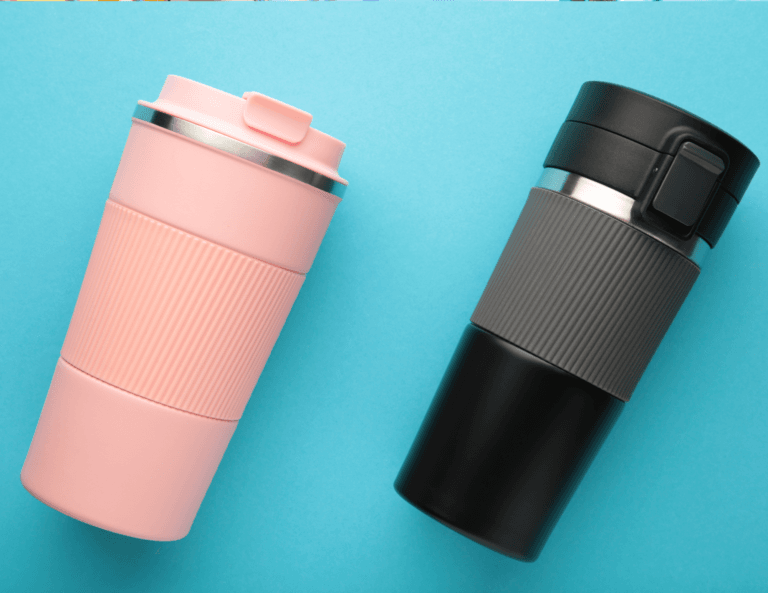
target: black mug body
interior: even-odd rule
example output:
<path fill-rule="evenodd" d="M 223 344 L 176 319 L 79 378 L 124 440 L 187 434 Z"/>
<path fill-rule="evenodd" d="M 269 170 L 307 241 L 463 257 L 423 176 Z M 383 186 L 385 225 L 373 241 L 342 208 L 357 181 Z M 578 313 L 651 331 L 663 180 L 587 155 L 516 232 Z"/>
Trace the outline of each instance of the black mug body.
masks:
<path fill-rule="evenodd" d="M 759 164 L 755 156 L 735 139 L 693 115 L 642 93 L 607 83 L 585 82 L 545 161 L 543 173 L 530 194 L 458 346 L 394 486 L 408 502 L 458 532 L 498 552 L 528 562 L 536 559 L 573 493 L 622 410 L 699 275 L 707 253 L 715 246 Z"/>

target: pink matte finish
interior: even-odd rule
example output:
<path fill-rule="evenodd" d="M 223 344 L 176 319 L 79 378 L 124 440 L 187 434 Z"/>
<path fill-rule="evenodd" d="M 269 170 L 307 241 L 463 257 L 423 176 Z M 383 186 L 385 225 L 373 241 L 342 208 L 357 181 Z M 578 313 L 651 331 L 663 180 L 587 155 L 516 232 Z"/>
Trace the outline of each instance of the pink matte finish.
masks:
<path fill-rule="evenodd" d="M 155 540 L 175 540 L 186 536 L 229 441 L 316 254 L 340 198 L 253 163 L 143 121 L 134 119 L 54 376 L 22 473 L 24 487 L 46 504 L 77 519 L 124 535 Z M 248 94 L 242 99 L 186 79 L 169 76 L 156 103 L 140 103 L 216 131 L 286 159 L 346 184 L 336 172 L 345 144 L 310 127 L 311 115 L 262 95 Z"/>
<path fill-rule="evenodd" d="M 134 120 L 110 195 L 111 199 L 146 215 L 233 250 L 300 273 L 306 273 L 311 266 L 340 198 L 285 176 L 144 122 Z"/>
<path fill-rule="evenodd" d="M 90 377 L 60 359 L 21 474 L 22 483 L 29 492 L 46 504 L 81 521 L 118 533 L 139 538 L 163 541 L 178 540 L 187 534 L 237 424 L 193 415 L 138 397 Z"/>
<path fill-rule="evenodd" d="M 77 368 L 112 385 L 157 402 L 200 415 L 225 420 L 239 419 L 303 282 L 304 276 L 231 251 L 130 210 L 109 200 L 107 205 L 62 351 L 62 357 Z"/>
<path fill-rule="evenodd" d="M 243 98 L 246 102 L 243 113 L 243 119 L 248 127 L 270 135 L 276 138 L 291 144 L 296 144 L 302 141 L 308 132 L 313 117 L 308 113 L 259 93 L 250 92 L 244 94 Z"/>
<path fill-rule="evenodd" d="M 179 76 L 169 75 L 166 80 L 158 100 L 154 102 L 139 101 L 140 104 L 198 124 L 294 162 L 345 184 L 348 183 L 340 177 L 337 170 L 345 146 L 344 143 L 313 128 L 309 128 L 304 138 L 297 144 L 287 143 L 248 126 L 243 118 L 246 100 L 197 82 Z"/>

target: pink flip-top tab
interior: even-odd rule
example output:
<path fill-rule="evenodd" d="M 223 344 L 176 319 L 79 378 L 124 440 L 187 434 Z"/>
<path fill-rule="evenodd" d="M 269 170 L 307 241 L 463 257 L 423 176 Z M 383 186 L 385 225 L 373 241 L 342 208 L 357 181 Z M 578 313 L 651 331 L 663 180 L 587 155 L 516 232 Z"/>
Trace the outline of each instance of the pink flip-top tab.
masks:
<path fill-rule="evenodd" d="M 139 101 L 139 104 L 205 127 L 310 169 L 346 185 L 346 181 L 340 177 L 337 170 L 345 147 L 344 143 L 309 126 L 313 118 L 310 114 L 257 93 L 246 93 L 242 98 L 182 77 L 169 75 L 158 98 L 155 102 Z"/>
<path fill-rule="evenodd" d="M 291 144 L 296 144 L 302 141 L 306 135 L 312 121 L 312 115 L 306 112 L 259 93 L 250 92 L 243 95 L 246 102 L 243 112 L 244 121 L 250 127 Z"/>

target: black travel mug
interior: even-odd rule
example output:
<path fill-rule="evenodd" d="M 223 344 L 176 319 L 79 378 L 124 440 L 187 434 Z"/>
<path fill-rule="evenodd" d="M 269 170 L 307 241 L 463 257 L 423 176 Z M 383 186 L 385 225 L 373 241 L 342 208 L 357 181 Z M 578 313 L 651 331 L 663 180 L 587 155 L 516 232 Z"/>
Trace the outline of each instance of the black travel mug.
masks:
<path fill-rule="evenodd" d="M 701 119 L 674 106 L 628 88 L 601 82 L 584 83 L 546 158 L 542 175 L 530 194 L 511 235 L 465 331 L 394 486 L 400 495 L 419 509 L 458 532 L 498 552 L 522 560 L 535 561 L 556 522 L 632 392 L 698 276 L 704 257 L 716 244 L 760 164 L 754 154 L 734 138 Z"/>

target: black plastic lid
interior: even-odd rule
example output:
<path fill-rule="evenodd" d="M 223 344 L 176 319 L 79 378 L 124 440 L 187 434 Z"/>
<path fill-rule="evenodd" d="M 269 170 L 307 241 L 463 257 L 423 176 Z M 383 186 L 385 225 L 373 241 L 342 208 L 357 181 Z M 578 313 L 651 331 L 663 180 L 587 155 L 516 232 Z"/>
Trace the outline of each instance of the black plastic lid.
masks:
<path fill-rule="evenodd" d="M 736 139 L 702 119 L 673 105 L 632 89 L 604 82 L 585 82 L 582 87 L 545 161 L 545 166 L 557 168 L 582 175 L 629 195 L 638 202 L 638 210 L 646 220 L 684 239 L 697 233 L 714 246 L 759 166 L 758 158 Z"/>

